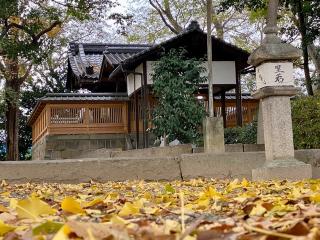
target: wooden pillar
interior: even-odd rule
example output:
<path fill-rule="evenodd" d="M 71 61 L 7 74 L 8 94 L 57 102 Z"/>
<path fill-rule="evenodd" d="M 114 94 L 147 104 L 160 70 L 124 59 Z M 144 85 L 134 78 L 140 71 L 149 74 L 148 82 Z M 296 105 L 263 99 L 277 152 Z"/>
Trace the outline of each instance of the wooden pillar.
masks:
<path fill-rule="evenodd" d="M 135 110 L 135 122 L 136 138 L 136 149 L 140 148 L 139 147 L 139 113 L 138 109 L 139 111 L 138 94 L 136 88 L 135 89 L 136 83 L 136 74 L 134 74 L 134 94 Z"/>
<path fill-rule="evenodd" d="M 242 115 L 241 92 L 241 83 L 240 72 L 238 63 L 236 63 L 236 97 L 236 108 L 237 126 L 242 126 Z"/>
<path fill-rule="evenodd" d="M 221 111 L 223 119 L 223 124 L 225 129 L 227 125 L 226 120 L 226 103 L 225 94 L 225 90 L 223 89 L 221 93 Z"/>
<path fill-rule="evenodd" d="M 143 134 L 144 148 L 147 148 L 149 144 L 148 144 L 149 142 L 147 130 L 148 126 L 147 111 L 148 113 L 148 96 L 147 77 L 147 66 L 146 62 L 143 62 L 143 89 L 142 87 L 143 95 L 143 100 L 142 98 L 143 104 L 142 103 L 143 109 Z"/>
<path fill-rule="evenodd" d="M 131 98 L 130 100 L 127 104 L 127 120 L 128 132 L 130 135 L 131 131 Z"/>

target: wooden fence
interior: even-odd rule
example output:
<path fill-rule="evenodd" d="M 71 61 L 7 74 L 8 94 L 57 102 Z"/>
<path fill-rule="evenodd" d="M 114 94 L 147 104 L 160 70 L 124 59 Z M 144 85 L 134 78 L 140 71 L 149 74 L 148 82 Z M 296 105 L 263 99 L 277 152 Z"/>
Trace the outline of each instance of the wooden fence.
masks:
<path fill-rule="evenodd" d="M 76 134 L 99 133 L 127 133 L 128 131 L 127 102 L 118 102 L 120 103 L 96 104 L 47 104 L 34 123 L 32 127 L 32 138 L 34 143 L 44 135 L 48 134 L 52 135 L 57 134 Z"/>

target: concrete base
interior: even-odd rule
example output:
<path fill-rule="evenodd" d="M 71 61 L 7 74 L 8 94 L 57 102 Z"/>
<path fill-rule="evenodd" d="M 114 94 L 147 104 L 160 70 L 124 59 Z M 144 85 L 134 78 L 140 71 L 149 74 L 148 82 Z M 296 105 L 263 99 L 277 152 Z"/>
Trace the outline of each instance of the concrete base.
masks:
<path fill-rule="evenodd" d="M 294 159 L 289 159 L 291 160 L 275 160 L 271 161 L 263 166 L 264 167 L 257 168 L 252 170 L 252 178 L 254 181 L 265 180 L 283 179 L 294 180 L 299 180 L 308 179 L 312 178 L 312 167 L 310 164 L 306 164 L 303 162 L 298 161 Z"/>
<path fill-rule="evenodd" d="M 223 117 L 206 117 L 203 122 L 203 126 L 204 146 L 204 151 L 207 153 L 220 153 L 225 152 L 224 137 Z"/>

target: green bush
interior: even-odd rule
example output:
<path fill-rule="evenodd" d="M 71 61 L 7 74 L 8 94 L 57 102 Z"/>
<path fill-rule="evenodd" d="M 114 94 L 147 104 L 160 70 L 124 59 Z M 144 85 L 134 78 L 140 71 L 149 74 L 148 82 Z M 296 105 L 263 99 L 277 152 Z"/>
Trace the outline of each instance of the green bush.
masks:
<path fill-rule="evenodd" d="M 301 97 L 294 99 L 292 102 L 291 100 L 292 108 L 293 134 L 295 149 L 311 149 L 320 148 L 320 95 L 311 97 Z"/>
<path fill-rule="evenodd" d="M 152 76 L 153 80 L 153 90 L 158 102 L 153 112 L 153 118 L 152 120 L 154 127 L 152 131 L 157 137 L 168 135 L 169 141 L 176 139 L 183 143 L 195 143 L 199 137 L 199 131 L 205 111 L 203 106 L 196 99 L 194 94 L 198 89 L 200 85 L 206 81 L 206 77 L 201 76 L 205 69 L 202 65 L 203 61 L 196 59 L 187 57 L 187 52 L 182 49 L 173 49 L 161 57 L 161 59 L 154 64 L 154 72 Z"/>
<path fill-rule="evenodd" d="M 294 145 L 295 149 L 313 149 L 320 148 L 320 95 L 309 97 L 300 97 L 295 99 L 291 101 L 292 111 L 293 136 L 294 140 Z M 225 143 L 228 144 L 242 143 L 245 144 L 256 143 L 257 129 L 257 122 L 254 122 L 243 127 L 229 128 L 225 129 Z"/>
<path fill-rule="evenodd" d="M 243 127 L 227 128 L 225 130 L 225 144 L 234 144 L 238 143 L 249 144 L 254 144 L 256 143 L 257 135 L 257 121 L 253 121 L 252 123 L 248 124 Z"/>

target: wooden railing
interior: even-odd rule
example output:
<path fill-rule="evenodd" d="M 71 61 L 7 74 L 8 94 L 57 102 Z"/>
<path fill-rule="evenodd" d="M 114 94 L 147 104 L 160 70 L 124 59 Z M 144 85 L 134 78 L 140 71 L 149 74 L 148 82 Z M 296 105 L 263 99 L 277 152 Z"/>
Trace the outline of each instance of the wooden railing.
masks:
<path fill-rule="evenodd" d="M 247 124 L 252 122 L 252 121 L 256 119 L 257 115 L 258 107 L 259 103 L 255 101 L 243 101 L 242 104 L 242 118 L 243 124 Z M 225 102 L 227 103 L 225 104 L 226 108 L 226 127 L 229 128 L 236 127 L 237 125 L 237 116 L 236 105 L 235 101 L 229 101 L 231 100 Z M 214 101 L 214 111 L 217 117 L 218 116 L 222 116 L 221 102 L 219 101 Z"/>
<path fill-rule="evenodd" d="M 258 105 L 259 105 L 258 101 L 242 101 L 242 112 L 243 124 L 247 124 L 252 122 L 256 117 L 258 109 Z M 225 106 L 226 104 L 226 127 L 228 128 L 237 127 L 237 117 L 236 104 L 235 100 L 227 100 Z M 130 125 L 131 132 L 136 132 L 135 111 L 136 111 L 134 102 L 131 100 Z M 222 116 L 221 101 L 215 99 L 214 104 L 214 111 L 216 116 Z M 143 130 L 142 112 L 141 108 L 140 99 L 138 103 L 139 121 L 139 132 L 142 132 Z M 155 105 L 155 99 L 149 100 L 149 104 L 150 104 L 149 108 L 151 112 Z M 149 116 L 148 127 L 152 127 L 151 121 L 152 115 L 149 111 Z M 206 111 L 208 111 L 208 102 L 206 100 L 204 103 Z"/>
<path fill-rule="evenodd" d="M 47 104 L 40 114 L 39 116 L 32 126 L 32 133 L 33 142 L 38 141 L 43 135 L 48 134 L 52 135 L 57 134 L 76 134 L 99 133 L 127 133 L 128 131 L 127 102 L 117 102 L 119 103 L 97 104 Z"/>

